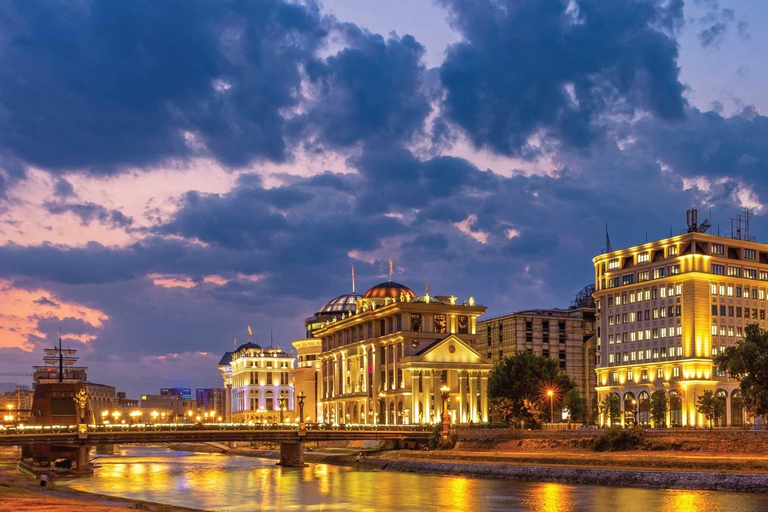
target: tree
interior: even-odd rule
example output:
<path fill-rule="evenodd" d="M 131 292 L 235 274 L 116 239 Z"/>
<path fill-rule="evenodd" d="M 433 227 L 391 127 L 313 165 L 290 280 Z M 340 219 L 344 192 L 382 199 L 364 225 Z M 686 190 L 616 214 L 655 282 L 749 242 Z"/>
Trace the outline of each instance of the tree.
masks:
<path fill-rule="evenodd" d="M 759 328 L 755 323 L 745 327 L 745 338 L 734 346 L 728 347 L 714 358 L 714 362 L 719 370 L 729 372 L 731 376 L 740 381 L 740 387 L 745 408 L 753 415 L 763 415 L 768 414 L 768 332 Z"/>
<path fill-rule="evenodd" d="M 614 393 L 608 393 L 600 403 L 600 413 L 610 422 L 610 426 L 615 426 L 620 416 L 621 408 L 620 399 L 618 395 Z"/>
<path fill-rule="evenodd" d="M 650 415 L 653 422 L 654 428 L 661 428 L 666 427 L 667 399 L 666 392 L 662 389 L 652 392 L 650 399 Z"/>
<path fill-rule="evenodd" d="M 575 384 L 560 368 L 557 360 L 523 351 L 515 354 L 500 361 L 489 375 L 488 386 L 489 396 L 500 410 L 505 420 L 510 426 L 525 422 L 534 426 L 540 422 L 544 410 L 549 413 L 547 390 L 551 389 L 555 392 L 554 400 L 564 396 Z"/>
<path fill-rule="evenodd" d="M 696 409 L 698 413 L 703 415 L 708 421 L 710 429 L 712 428 L 715 420 L 718 416 L 722 415 L 725 409 L 725 402 L 723 398 L 716 396 L 712 390 L 706 390 L 696 399 Z"/>
<path fill-rule="evenodd" d="M 581 395 L 578 388 L 574 387 L 565 393 L 562 404 L 564 409 L 568 410 L 568 419 L 569 423 L 572 421 L 578 421 L 580 420 L 585 422 L 586 418 L 585 419 L 586 408 L 584 400 Z"/>

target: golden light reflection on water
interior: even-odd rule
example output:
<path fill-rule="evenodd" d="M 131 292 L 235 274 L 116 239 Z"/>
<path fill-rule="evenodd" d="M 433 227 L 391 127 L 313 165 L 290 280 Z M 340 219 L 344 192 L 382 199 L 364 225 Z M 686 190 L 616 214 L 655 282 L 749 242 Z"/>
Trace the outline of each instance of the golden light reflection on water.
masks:
<path fill-rule="evenodd" d="M 142 500 L 227 512 L 266 510 L 344 510 L 467 512 L 472 511 L 588 512 L 595 511 L 626 512 L 695 512 L 752 512 L 768 510 L 768 498 L 756 495 L 565 485 L 553 483 L 530 483 L 449 476 L 358 470 L 352 468 L 315 464 L 302 469 L 275 467 L 275 461 L 210 454 L 187 454 L 160 449 L 139 447 L 127 451 L 121 456 L 102 456 L 94 477 L 72 481 L 71 486 L 78 489 Z"/>
<path fill-rule="evenodd" d="M 570 512 L 574 510 L 573 505 L 573 486 L 566 485 L 555 483 L 531 483 L 528 495 L 527 504 L 531 511 L 540 512 Z"/>

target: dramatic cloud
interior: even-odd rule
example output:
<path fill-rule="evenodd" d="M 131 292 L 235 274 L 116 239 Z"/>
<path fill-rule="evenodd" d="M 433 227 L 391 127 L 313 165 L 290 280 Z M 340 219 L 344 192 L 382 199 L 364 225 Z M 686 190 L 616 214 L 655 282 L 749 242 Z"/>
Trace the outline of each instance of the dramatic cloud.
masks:
<path fill-rule="evenodd" d="M 685 103 L 677 62 L 678 50 L 673 31 L 682 21 L 682 0 L 633 0 L 620 2 L 551 0 L 442 0 L 450 11 L 453 25 L 464 37 L 463 41 L 451 47 L 440 70 L 441 79 L 446 91 L 443 107 L 446 118 L 462 127 L 476 146 L 487 146 L 499 153 L 524 156 L 531 151 L 530 138 L 536 137 L 558 141 L 576 148 L 586 148 L 603 130 L 603 117 L 620 114 L 630 116 L 638 111 L 647 111 L 662 119 L 682 118 Z"/>

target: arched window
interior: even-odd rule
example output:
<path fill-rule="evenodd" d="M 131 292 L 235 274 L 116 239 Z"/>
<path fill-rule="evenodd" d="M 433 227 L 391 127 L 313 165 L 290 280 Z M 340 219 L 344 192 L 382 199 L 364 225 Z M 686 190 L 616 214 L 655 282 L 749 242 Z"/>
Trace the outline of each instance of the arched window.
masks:
<path fill-rule="evenodd" d="M 679 392 L 675 390 L 669 392 L 669 404 L 670 422 L 671 426 L 676 427 L 682 426 L 682 399 Z"/>
<path fill-rule="evenodd" d="M 639 394 L 638 399 L 638 422 L 640 425 L 647 426 L 650 424 L 650 396 L 645 390 Z"/>
<path fill-rule="evenodd" d="M 732 392 L 731 397 L 731 426 L 744 426 L 745 421 L 744 420 L 744 409 L 742 393 L 738 388 Z"/>

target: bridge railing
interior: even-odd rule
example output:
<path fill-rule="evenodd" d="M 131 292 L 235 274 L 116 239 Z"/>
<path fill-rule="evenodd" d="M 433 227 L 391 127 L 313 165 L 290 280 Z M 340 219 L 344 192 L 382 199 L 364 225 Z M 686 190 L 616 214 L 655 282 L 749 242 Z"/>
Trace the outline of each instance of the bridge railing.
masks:
<path fill-rule="evenodd" d="M 82 433 L 117 432 L 138 432 L 215 431 L 299 431 L 299 425 L 295 423 L 250 423 L 157 423 L 121 424 L 88 424 Z M 310 431 L 354 431 L 423 432 L 432 430 L 435 425 L 427 424 L 413 424 L 391 425 L 349 424 L 305 423 L 305 430 Z M 0 426 L 0 435 L 30 435 L 78 433 L 78 425 L 18 425 L 14 426 Z"/>

